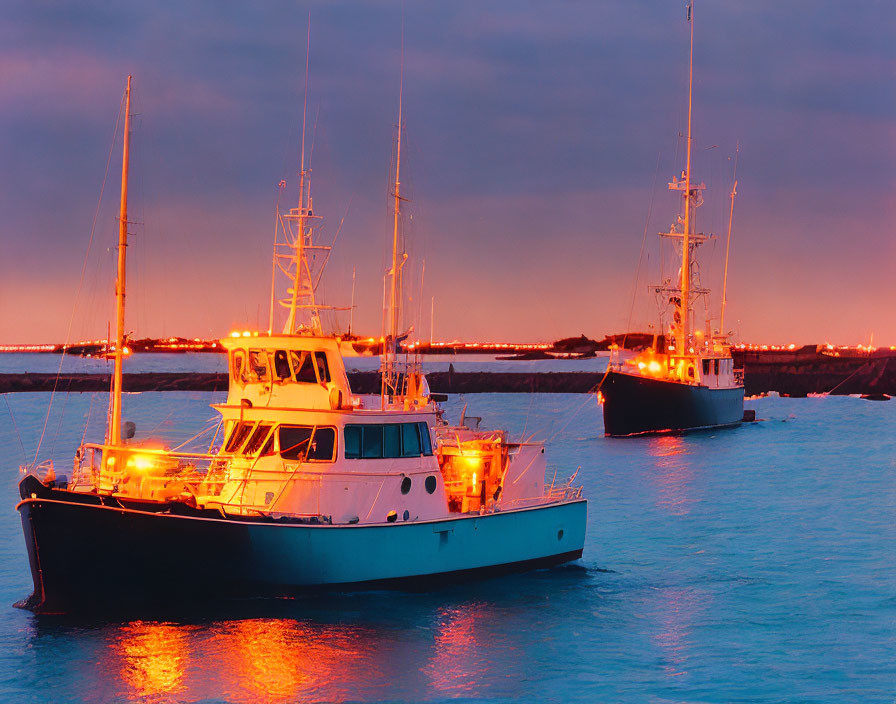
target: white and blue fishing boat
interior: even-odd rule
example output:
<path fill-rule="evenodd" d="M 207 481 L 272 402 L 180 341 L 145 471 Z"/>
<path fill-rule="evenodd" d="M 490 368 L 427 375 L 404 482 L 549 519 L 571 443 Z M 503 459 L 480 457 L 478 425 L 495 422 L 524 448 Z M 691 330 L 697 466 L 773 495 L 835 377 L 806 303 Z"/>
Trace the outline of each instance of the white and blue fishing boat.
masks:
<path fill-rule="evenodd" d="M 127 229 L 127 196 L 130 77 L 126 97 L 118 267 L 115 365 L 106 440 L 77 448 L 72 478 L 30 472 L 20 483 L 20 512 L 35 591 L 22 605 L 39 612 L 66 612 L 105 607 L 116 601 L 129 605 L 227 597 L 290 597 L 318 590 L 419 589 L 461 580 L 556 565 L 582 557 L 588 504 L 573 482 L 545 485 L 546 463 L 543 443 L 511 441 L 505 432 L 447 425 L 420 369 L 400 363 L 397 344 L 401 293 L 400 196 L 401 112 L 394 187 L 395 217 L 382 383 L 380 396 L 356 396 L 348 384 L 339 337 L 324 335 L 315 291 L 320 274 L 312 271 L 314 258 L 325 263 L 328 248 L 318 243 L 304 164 L 304 130 L 298 206 L 280 214 L 273 268 L 289 276 L 284 332 L 221 340 L 228 356 L 229 388 L 225 402 L 213 406 L 221 417 L 220 431 L 205 454 L 176 452 L 133 439 L 132 427 L 122 423 L 121 405 Z"/>
<path fill-rule="evenodd" d="M 704 183 L 696 183 L 691 173 L 693 72 L 693 26 L 692 7 L 689 3 L 688 15 L 690 42 L 687 144 L 685 170 L 667 186 L 682 195 L 681 213 L 674 225 L 659 237 L 671 241 L 678 250 L 681 265 L 677 276 L 668 278 L 651 289 L 665 307 L 672 307 L 672 320 L 666 332 L 656 336 L 653 346 L 633 358 L 624 357 L 621 350 L 614 350 L 599 392 L 602 403 L 605 434 L 618 437 L 739 426 L 744 416 L 743 406 L 744 392 L 742 380 L 735 372 L 730 345 L 723 325 L 727 291 L 727 269 L 736 181 L 730 195 L 731 199 L 722 301 L 718 332 L 713 333 L 710 320 L 704 329 L 696 329 L 694 307 L 697 299 L 708 295 L 709 289 L 701 287 L 696 260 L 696 249 L 709 238 L 696 230 L 696 212 L 703 202 Z"/>

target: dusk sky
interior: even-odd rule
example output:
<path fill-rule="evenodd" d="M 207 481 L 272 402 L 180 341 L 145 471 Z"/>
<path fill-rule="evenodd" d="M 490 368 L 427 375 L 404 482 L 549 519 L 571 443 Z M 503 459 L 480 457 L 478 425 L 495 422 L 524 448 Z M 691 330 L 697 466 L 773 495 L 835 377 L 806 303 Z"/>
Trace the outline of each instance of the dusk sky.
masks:
<path fill-rule="evenodd" d="M 349 305 L 353 266 L 357 271 L 355 330 L 379 335 L 387 237 L 391 235 L 389 171 L 398 104 L 402 2 L 84 2 L 56 3 L 5 1 L 0 24 L 0 343 L 65 341 L 89 338 L 103 336 L 111 319 L 121 143 L 116 144 L 80 293 L 79 283 L 126 77 L 133 73 L 132 199 L 128 327 L 137 336 L 222 336 L 234 329 L 267 327 L 276 184 L 286 178 L 293 195 L 298 167 L 307 19 L 312 12 L 308 139 L 316 122 L 312 162 L 315 211 L 325 217 L 324 240 L 331 240 L 345 217 L 321 291 L 329 303 Z M 646 285 L 660 277 L 657 233 L 671 225 L 679 206 L 665 184 L 682 169 L 687 91 L 687 26 L 684 0 L 574 2 L 462 1 L 406 3 L 404 111 L 408 140 L 403 167 L 410 196 L 409 250 L 416 265 L 413 290 L 418 336 L 428 340 L 430 301 L 434 296 L 436 339 L 544 341 L 581 333 L 598 338 L 628 327 L 633 289 L 637 295 L 630 328 L 644 330 L 659 317 Z M 740 144 L 727 319 L 743 342 L 815 342 L 896 344 L 896 40 L 896 5 L 891 0 L 697 1 L 695 8 L 694 176 L 709 186 L 698 228 L 721 237 L 703 246 L 703 283 L 713 288 L 712 316 L 717 319 L 734 150 Z M 648 257 L 634 280 L 646 221 Z M 426 258 L 422 294 L 418 270 Z"/>

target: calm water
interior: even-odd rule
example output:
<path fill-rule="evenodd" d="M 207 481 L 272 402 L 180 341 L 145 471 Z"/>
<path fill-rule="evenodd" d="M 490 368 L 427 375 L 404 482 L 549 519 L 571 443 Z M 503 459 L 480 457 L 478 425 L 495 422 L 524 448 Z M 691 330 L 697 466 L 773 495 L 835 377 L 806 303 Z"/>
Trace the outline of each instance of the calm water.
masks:
<path fill-rule="evenodd" d="M 722 433 L 652 439 L 612 440 L 603 438 L 599 411 L 590 397 L 571 395 L 472 395 L 446 404 L 454 419 L 464 403 L 487 424 L 549 438 L 549 461 L 562 477 L 577 470 L 590 502 L 585 559 L 571 566 L 421 595 L 384 593 L 253 605 L 161 621 L 85 623 L 37 617 L 9 606 L 30 592 L 30 579 L 15 502 L 21 449 L 5 405 L 11 406 L 25 448 L 32 453 L 41 432 L 48 394 L 17 394 L 0 400 L 0 438 L 4 451 L 0 478 L 6 509 L 0 513 L 3 540 L 0 564 L 0 701 L 364 701 L 426 701 L 837 702 L 894 702 L 896 687 L 896 402 L 874 403 L 853 398 L 765 399 L 749 402 L 765 421 Z M 181 441 L 212 422 L 214 394 L 145 393 L 127 396 L 125 416 L 138 422 L 138 432 Z M 98 437 L 105 410 L 104 395 L 57 395 L 42 446 L 64 468 L 89 419 L 89 437 Z"/>

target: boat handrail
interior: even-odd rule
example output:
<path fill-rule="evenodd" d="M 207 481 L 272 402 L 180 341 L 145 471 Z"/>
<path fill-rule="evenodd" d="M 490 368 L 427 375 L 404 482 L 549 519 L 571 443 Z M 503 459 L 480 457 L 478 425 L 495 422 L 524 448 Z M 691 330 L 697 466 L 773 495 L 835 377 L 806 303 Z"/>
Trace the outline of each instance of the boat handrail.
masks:
<path fill-rule="evenodd" d="M 147 448 L 134 445 L 110 445 L 99 443 L 83 443 L 78 450 L 98 450 L 102 452 L 111 450 L 131 454 L 148 454 L 174 458 L 179 459 L 218 460 L 226 458 L 223 454 L 209 453 L 195 453 L 176 451 L 160 448 Z"/>

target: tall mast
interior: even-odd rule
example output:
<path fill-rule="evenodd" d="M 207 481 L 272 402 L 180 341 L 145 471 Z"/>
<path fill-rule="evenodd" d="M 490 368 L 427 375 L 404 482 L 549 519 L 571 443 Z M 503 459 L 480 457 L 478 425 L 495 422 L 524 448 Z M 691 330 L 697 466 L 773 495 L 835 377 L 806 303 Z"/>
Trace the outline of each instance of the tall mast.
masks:
<path fill-rule="evenodd" d="M 306 265 L 304 251 L 306 231 L 306 218 L 308 214 L 306 206 L 305 185 L 306 171 L 304 167 L 307 111 L 308 78 L 309 74 L 310 50 L 310 13 L 309 13 L 306 48 L 306 64 L 303 109 L 300 166 L 300 182 L 298 212 L 298 225 L 295 244 L 296 268 L 292 288 L 288 319 L 284 331 L 292 335 L 295 331 L 298 303 L 304 269 Z M 317 319 L 312 310 L 312 324 Z"/>
<path fill-rule="evenodd" d="M 724 324 L 725 310 L 727 302 L 727 283 L 731 235 L 733 220 L 734 205 L 736 193 L 737 182 L 736 175 L 739 152 L 739 143 L 736 147 L 732 189 L 730 195 L 731 200 L 727 235 L 723 281 L 719 331 L 720 335 L 727 336 Z"/>
<path fill-rule="evenodd" d="M 106 441 L 110 445 L 121 445 L 121 402 L 123 375 L 123 351 L 125 340 L 124 322 L 125 308 L 127 230 L 128 223 L 127 213 L 130 122 L 130 98 L 131 76 L 128 76 L 126 90 L 121 186 L 121 193 L 119 223 L 118 261 L 116 287 L 116 336 L 111 411 Z"/>
<path fill-rule="evenodd" d="M 685 215 L 684 230 L 682 242 L 681 299 L 680 307 L 681 315 L 681 322 L 676 347 L 679 353 L 687 352 L 690 327 L 691 264 L 690 259 L 691 211 L 691 161 L 692 127 L 693 64 L 694 26 L 692 15 L 693 0 L 689 0 L 688 9 L 688 22 L 690 26 L 689 81 L 687 138 L 685 181 Z"/>
<path fill-rule="evenodd" d="M 384 371 L 382 378 L 382 396 L 397 393 L 397 382 L 395 365 L 398 346 L 397 341 L 399 322 L 400 288 L 399 269 L 403 262 L 399 262 L 399 244 L 401 202 L 400 187 L 401 140 L 402 134 L 403 65 L 404 35 L 402 26 L 399 103 L 394 190 L 394 208 L 392 250 L 392 263 L 390 275 L 389 306 L 388 327 L 385 353 L 386 357 Z"/>

